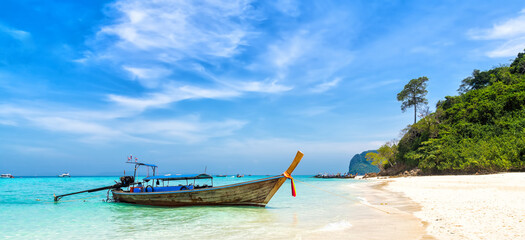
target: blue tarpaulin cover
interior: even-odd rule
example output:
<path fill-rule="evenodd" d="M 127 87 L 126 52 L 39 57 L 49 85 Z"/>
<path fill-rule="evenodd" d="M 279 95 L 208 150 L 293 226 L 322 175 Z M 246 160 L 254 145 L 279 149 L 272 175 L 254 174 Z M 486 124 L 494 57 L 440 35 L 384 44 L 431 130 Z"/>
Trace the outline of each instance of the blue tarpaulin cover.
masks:
<path fill-rule="evenodd" d="M 143 180 L 147 181 L 150 180 L 158 180 L 156 179 L 163 180 L 179 180 L 198 179 L 207 179 L 214 178 L 210 175 L 206 174 L 187 174 L 185 175 L 181 175 L 161 176 L 152 176 L 144 178 Z"/>
<path fill-rule="evenodd" d="M 153 164 L 150 164 L 138 162 L 134 162 L 130 161 L 131 162 L 125 162 L 128 163 L 138 165 L 142 165 L 156 168 L 159 167 Z"/>

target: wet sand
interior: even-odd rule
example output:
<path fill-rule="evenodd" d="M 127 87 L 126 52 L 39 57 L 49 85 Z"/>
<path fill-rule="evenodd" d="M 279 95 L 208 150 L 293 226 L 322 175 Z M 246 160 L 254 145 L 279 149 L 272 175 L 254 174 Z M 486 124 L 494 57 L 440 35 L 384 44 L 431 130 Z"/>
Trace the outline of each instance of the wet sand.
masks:
<path fill-rule="evenodd" d="M 367 216 L 361 216 L 361 221 L 353 222 L 353 229 L 364 229 L 358 235 L 359 239 L 417 239 L 430 240 L 435 238 L 426 232 L 427 223 L 416 217 L 414 213 L 421 210 L 421 206 L 401 193 L 392 192 L 385 189 L 387 185 L 387 181 L 367 180 L 363 180 L 367 182 L 355 184 L 349 187 L 355 188 L 359 193 L 360 205 L 369 209 Z"/>

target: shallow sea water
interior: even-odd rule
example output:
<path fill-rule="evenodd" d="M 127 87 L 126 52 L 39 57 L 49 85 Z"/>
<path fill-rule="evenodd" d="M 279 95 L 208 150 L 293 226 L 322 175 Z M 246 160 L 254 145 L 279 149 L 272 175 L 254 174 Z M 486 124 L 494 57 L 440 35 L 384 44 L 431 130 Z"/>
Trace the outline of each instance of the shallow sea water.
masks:
<path fill-rule="evenodd" d="M 352 232 L 357 233 L 361 229 L 352 229 L 356 221 L 371 216 L 374 210 L 359 204 L 360 200 L 350 185 L 355 184 L 358 180 L 348 179 L 317 179 L 307 176 L 294 176 L 296 180 L 297 197 L 292 197 L 289 179 L 281 188 L 265 208 L 255 207 L 191 207 L 173 208 L 144 206 L 121 203 L 103 202 L 106 198 L 106 191 L 64 197 L 60 203 L 53 203 L 53 193 L 60 194 L 110 185 L 119 177 L 78 177 L 64 178 L 52 177 L 30 178 L 0 179 L 0 238 L 15 239 L 50 239 L 55 238 L 82 239 L 199 239 L 319 239 L 352 238 Z M 266 176 L 250 176 L 242 178 L 213 178 L 216 186 L 262 178 Z M 338 196 L 324 192 L 320 188 L 343 196 Z"/>

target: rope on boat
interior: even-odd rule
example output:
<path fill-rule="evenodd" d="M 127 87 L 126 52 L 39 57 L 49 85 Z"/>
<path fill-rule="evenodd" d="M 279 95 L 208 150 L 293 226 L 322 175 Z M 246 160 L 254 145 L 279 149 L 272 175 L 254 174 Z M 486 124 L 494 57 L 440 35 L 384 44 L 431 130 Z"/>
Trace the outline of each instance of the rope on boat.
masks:
<path fill-rule="evenodd" d="M 291 180 L 291 188 L 292 196 L 295 197 L 296 197 L 296 191 L 294 182 L 294 178 L 289 174 L 285 171 L 283 174 L 286 178 Z"/>
<path fill-rule="evenodd" d="M 346 196 L 336 193 L 329 191 L 311 184 L 305 182 L 297 179 L 294 179 L 297 181 L 309 186 L 325 192 L 342 198 L 350 201 L 355 202 L 355 199 L 349 198 Z M 385 213 L 390 214 L 390 212 L 384 210 L 361 202 L 358 202 L 358 203 L 363 205 L 377 210 Z"/>

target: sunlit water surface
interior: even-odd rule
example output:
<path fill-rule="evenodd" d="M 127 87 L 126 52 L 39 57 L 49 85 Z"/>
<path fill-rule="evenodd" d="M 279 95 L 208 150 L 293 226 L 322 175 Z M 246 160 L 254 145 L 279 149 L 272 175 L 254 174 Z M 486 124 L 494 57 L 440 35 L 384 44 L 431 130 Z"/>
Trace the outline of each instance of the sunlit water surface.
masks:
<path fill-rule="evenodd" d="M 60 203 L 53 203 L 53 193 L 67 193 L 110 185 L 119 177 L 78 177 L 64 178 L 52 177 L 30 178 L 0 179 L 0 238 L 25 239 L 49 239 L 54 238 L 77 239 L 161 239 L 305 239 L 349 237 L 347 233 L 352 232 L 353 221 L 366 216 L 369 209 L 358 203 L 360 201 L 352 191 L 351 185 L 357 182 L 352 179 L 317 179 L 307 176 L 296 176 L 297 197 L 292 197 L 289 179 L 281 188 L 265 208 L 255 207 L 191 207 L 175 208 L 143 206 L 121 203 L 111 203 L 105 202 L 107 191 L 64 197 Z M 248 176 L 243 178 L 217 177 L 213 180 L 215 186 L 262 178 L 266 176 Z M 322 189 L 344 196 L 339 196 L 322 191 Z"/>

